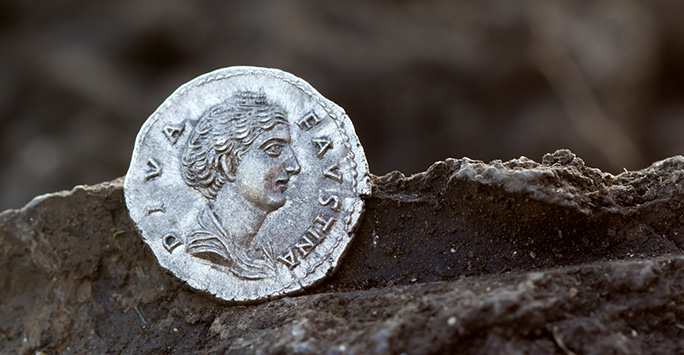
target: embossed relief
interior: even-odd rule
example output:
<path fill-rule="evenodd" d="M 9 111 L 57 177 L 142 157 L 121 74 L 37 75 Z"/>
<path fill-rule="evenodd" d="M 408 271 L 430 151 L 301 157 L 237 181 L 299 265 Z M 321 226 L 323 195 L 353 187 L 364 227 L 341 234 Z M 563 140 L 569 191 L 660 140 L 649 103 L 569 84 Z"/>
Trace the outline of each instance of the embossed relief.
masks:
<path fill-rule="evenodd" d="M 175 145 L 180 137 L 183 133 L 185 128 L 185 124 L 184 123 L 176 125 L 172 124 L 171 124 L 164 126 L 163 131 L 164 134 L 171 144 L 171 145 Z"/>
<path fill-rule="evenodd" d="M 331 230 L 332 226 L 338 221 L 335 218 L 322 215 L 318 215 L 303 235 L 299 239 L 297 243 L 292 247 L 285 251 L 282 255 L 278 256 L 277 260 L 291 269 L 299 265 L 302 259 L 306 258 L 317 245 L 321 243 L 326 236 Z"/>
<path fill-rule="evenodd" d="M 317 148 L 317 156 L 318 158 L 322 158 L 328 150 L 332 148 L 332 142 L 329 138 L 325 137 L 319 137 L 321 138 L 316 138 L 312 140 L 312 144 Z"/>
<path fill-rule="evenodd" d="M 321 123 L 321 118 L 314 112 L 310 112 L 301 119 L 298 124 L 301 129 L 305 131 L 309 131 L 310 130 L 320 123 Z"/>
<path fill-rule="evenodd" d="M 228 267 L 236 276 L 247 279 L 260 279 L 274 276 L 276 258 L 270 241 L 258 241 L 254 239 L 267 215 L 283 206 L 287 199 L 286 191 L 291 177 L 300 172 L 300 166 L 291 147 L 290 130 L 286 113 L 280 105 L 268 101 L 264 94 L 244 91 L 237 93 L 222 103 L 208 109 L 198 121 L 182 152 L 182 175 L 187 185 L 195 189 L 205 197 L 207 202 L 197 217 L 198 227 L 187 236 L 186 250 L 189 254 Z"/>
<path fill-rule="evenodd" d="M 162 237 L 162 242 L 164 246 L 169 253 L 172 253 L 174 249 L 181 245 L 182 245 L 182 241 L 175 232 L 169 232 Z"/>
<path fill-rule="evenodd" d="M 334 164 L 326 169 L 324 173 L 324 176 L 333 180 L 339 183 L 343 183 L 343 176 L 340 170 L 340 168 L 338 164 Z"/>
<path fill-rule="evenodd" d="M 152 179 L 161 175 L 162 171 L 159 161 L 158 163 L 154 158 L 150 158 L 147 162 L 147 169 L 145 173 L 145 180 L 148 181 Z"/>
<path fill-rule="evenodd" d="M 249 67 L 233 67 L 221 69 L 194 79 L 177 90 L 153 113 L 140 130 L 124 186 L 124 193 L 131 216 L 161 265 L 192 286 L 230 301 L 254 301 L 291 293 L 311 285 L 325 276 L 338 263 L 362 212 L 363 202 L 360 195 L 368 193 L 367 166 L 352 124 L 341 108 L 323 97 L 301 79 L 278 70 Z"/>
<path fill-rule="evenodd" d="M 155 204 L 148 205 L 146 208 L 146 215 L 150 215 L 154 213 L 165 213 L 165 207 L 163 203 L 153 203 Z"/>

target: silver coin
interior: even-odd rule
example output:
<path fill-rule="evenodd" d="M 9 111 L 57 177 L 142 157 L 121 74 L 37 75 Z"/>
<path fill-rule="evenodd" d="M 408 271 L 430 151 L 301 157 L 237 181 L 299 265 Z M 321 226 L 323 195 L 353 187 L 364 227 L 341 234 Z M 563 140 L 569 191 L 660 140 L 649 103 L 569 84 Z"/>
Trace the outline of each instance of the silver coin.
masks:
<path fill-rule="evenodd" d="M 351 240 L 363 210 L 362 196 L 370 194 L 367 162 L 351 121 L 341 108 L 321 95 L 305 81 L 281 70 L 250 67 L 230 67 L 203 75 L 178 88 L 145 122 L 137 137 L 131 163 L 124 184 L 125 199 L 131 217 L 162 266 L 193 287 L 229 301 L 251 301 L 286 295 L 315 284 L 333 271 Z"/>

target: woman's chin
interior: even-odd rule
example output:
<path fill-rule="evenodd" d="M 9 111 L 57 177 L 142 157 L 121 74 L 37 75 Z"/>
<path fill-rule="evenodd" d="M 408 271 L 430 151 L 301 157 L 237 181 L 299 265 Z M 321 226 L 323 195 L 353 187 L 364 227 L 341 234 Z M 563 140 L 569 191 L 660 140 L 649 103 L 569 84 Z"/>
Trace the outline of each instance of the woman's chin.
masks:
<path fill-rule="evenodd" d="M 281 195 L 281 196 L 271 198 L 268 202 L 267 204 L 269 208 L 270 211 L 274 211 L 284 206 L 287 201 L 285 197 Z"/>

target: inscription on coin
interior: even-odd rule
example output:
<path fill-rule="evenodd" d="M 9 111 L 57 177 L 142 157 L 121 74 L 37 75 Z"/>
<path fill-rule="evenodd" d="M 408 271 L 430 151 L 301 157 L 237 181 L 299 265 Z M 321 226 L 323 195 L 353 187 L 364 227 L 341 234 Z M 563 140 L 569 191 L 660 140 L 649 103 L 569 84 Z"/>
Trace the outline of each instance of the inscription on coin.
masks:
<path fill-rule="evenodd" d="M 160 176 L 162 171 L 160 166 L 158 162 L 152 158 L 150 158 L 147 163 L 148 168 L 147 168 L 145 176 L 145 180 L 149 180 L 156 177 Z"/>
<path fill-rule="evenodd" d="M 352 237 L 363 209 L 362 196 L 370 194 L 367 163 L 351 122 L 342 109 L 322 96 L 303 80 L 279 70 L 248 67 L 231 67 L 198 77 L 180 88 L 160 106 L 144 124 L 137 138 L 131 163 L 124 185 L 126 202 L 131 216 L 161 265 L 192 286 L 231 301 L 253 301 L 292 293 L 315 284 L 335 268 Z"/>
<path fill-rule="evenodd" d="M 163 131 L 169 141 L 174 146 L 183 132 L 185 125 L 183 122 L 182 124 L 176 125 L 171 124 L 167 125 L 163 128 Z"/>

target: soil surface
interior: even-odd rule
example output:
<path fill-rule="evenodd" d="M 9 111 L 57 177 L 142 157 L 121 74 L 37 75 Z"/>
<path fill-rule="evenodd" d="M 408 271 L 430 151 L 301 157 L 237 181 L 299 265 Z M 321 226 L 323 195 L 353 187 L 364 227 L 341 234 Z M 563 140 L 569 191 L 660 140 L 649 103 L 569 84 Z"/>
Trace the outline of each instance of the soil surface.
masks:
<path fill-rule="evenodd" d="M 485 163 L 464 158 L 435 163 L 428 171 L 408 177 L 396 172 L 373 178 L 373 190 L 357 234 L 338 270 L 327 280 L 300 295 L 249 305 L 233 305 L 194 290 L 161 268 L 130 220 L 123 200 L 122 179 L 38 197 L 22 209 L 0 213 L 0 353 L 294 353 L 317 354 L 542 353 L 575 354 L 684 353 L 684 258 L 682 251 L 684 244 L 684 157 L 677 156 L 655 163 L 647 169 L 613 175 L 588 167 L 567 149 L 543 156 L 541 164 L 523 157 L 506 162 Z"/>

